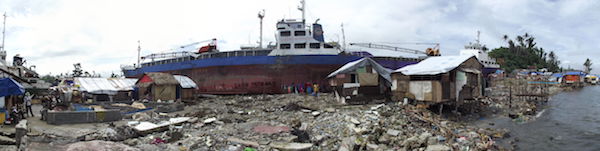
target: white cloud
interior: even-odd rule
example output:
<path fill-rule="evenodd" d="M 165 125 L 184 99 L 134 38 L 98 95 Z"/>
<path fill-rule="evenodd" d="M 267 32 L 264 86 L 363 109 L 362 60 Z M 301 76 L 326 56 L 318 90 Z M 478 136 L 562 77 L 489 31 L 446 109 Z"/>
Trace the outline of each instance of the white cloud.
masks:
<path fill-rule="evenodd" d="M 211 1 L 150 1 L 144 0 L 122 1 L 84 1 L 70 0 L 48 1 L 36 0 L 30 1 L 8 0 L 0 2 L 0 11 L 7 11 L 8 16 L 6 47 L 10 56 L 18 53 L 29 59 L 29 64 L 35 64 L 41 74 L 65 72 L 72 70 L 72 63 L 81 62 L 85 70 L 95 71 L 107 75 L 113 72 L 120 72 L 119 65 L 134 63 L 136 59 L 137 40 L 141 40 L 144 54 L 162 51 L 192 42 L 215 38 L 219 39 L 221 50 L 235 50 L 242 44 L 255 43 L 258 39 L 258 25 L 257 12 L 262 9 L 266 9 L 264 29 L 265 43 L 274 40 L 274 23 L 284 17 L 301 17 L 296 8 L 298 0 L 263 0 L 251 1 L 233 0 Z M 347 42 L 440 42 L 443 55 L 455 55 L 467 43 L 474 40 L 476 30 L 482 30 L 482 39 L 491 49 L 504 45 L 501 37 L 506 34 L 512 37 L 527 32 L 535 36 L 539 46 L 555 51 L 560 59 L 570 60 L 568 64 L 575 68 L 581 68 L 585 58 L 599 58 L 600 52 L 596 51 L 600 39 L 595 38 L 600 32 L 597 26 L 600 20 L 597 1 L 577 1 L 515 0 L 497 1 L 493 0 L 473 1 L 410 1 L 406 0 L 398 1 L 390 0 L 350 1 L 337 0 L 315 1 L 307 1 L 307 11 L 308 23 L 320 18 L 325 30 L 326 40 L 341 40 L 340 24 L 344 23 Z M 410 48 L 421 49 L 426 46 L 405 46 Z"/>

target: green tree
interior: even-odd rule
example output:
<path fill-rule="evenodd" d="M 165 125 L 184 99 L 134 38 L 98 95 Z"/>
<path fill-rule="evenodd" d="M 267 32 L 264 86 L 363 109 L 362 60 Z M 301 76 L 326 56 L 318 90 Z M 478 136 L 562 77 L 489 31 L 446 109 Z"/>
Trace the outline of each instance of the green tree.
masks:
<path fill-rule="evenodd" d="M 583 65 L 585 66 L 585 72 L 590 73 L 591 70 L 593 69 L 591 68 L 592 64 L 591 61 L 588 57 Z"/>
<path fill-rule="evenodd" d="M 552 72 L 559 72 L 563 70 L 559 67 L 560 62 L 557 58 L 557 57 L 553 51 L 552 51 L 548 54 L 548 58 L 547 62 L 548 66 L 548 70 Z"/>
<path fill-rule="evenodd" d="M 47 82 L 47 83 L 51 83 L 52 85 L 56 85 L 58 83 L 57 80 L 58 78 L 49 74 L 47 75 L 43 75 L 45 76 L 40 77 L 41 80 Z"/>
<path fill-rule="evenodd" d="M 502 38 L 505 40 L 508 45 L 507 47 L 502 47 L 494 49 L 490 52 L 490 56 L 497 59 L 502 69 L 508 71 L 512 71 L 516 69 L 544 68 L 548 68 L 551 72 L 557 72 L 561 69 L 558 66 L 559 62 L 555 54 L 551 51 L 552 55 L 551 57 L 542 47 L 538 47 L 534 37 L 527 33 L 523 35 L 519 35 L 514 38 L 516 39 L 510 39 L 508 35 L 504 35 Z"/>

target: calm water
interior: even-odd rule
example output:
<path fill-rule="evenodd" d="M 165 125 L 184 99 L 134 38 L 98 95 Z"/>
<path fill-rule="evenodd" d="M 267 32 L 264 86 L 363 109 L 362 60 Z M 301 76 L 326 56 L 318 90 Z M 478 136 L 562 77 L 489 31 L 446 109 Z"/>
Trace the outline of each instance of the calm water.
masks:
<path fill-rule="evenodd" d="M 521 124 L 515 123 L 504 117 L 486 120 L 496 123 L 495 128 L 507 128 L 511 130 L 511 135 L 518 138 L 517 146 L 516 150 L 553 150 L 600 151 L 600 86 L 589 86 L 582 89 L 569 92 L 563 92 L 553 96 L 548 103 L 548 107 L 536 120 Z"/>

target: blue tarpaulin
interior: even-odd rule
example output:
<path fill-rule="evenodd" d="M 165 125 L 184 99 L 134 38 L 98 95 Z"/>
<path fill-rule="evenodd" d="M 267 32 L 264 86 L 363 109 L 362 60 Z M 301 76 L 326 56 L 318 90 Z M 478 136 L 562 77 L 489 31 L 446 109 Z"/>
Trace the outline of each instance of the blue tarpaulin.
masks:
<path fill-rule="evenodd" d="M 17 82 L 14 80 L 10 78 L 1 78 L 0 81 L 0 97 L 12 95 L 21 95 L 25 93 L 25 90 L 22 85 L 21 85 Z"/>
<path fill-rule="evenodd" d="M 566 72 L 565 75 L 581 75 L 579 76 L 587 75 L 583 72 L 575 71 L 571 72 Z"/>
<path fill-rule="evenodd" d="M 555 73 L 550 76 L 555 77 L 562 77 L 565 75 L 561 73 Z"/>

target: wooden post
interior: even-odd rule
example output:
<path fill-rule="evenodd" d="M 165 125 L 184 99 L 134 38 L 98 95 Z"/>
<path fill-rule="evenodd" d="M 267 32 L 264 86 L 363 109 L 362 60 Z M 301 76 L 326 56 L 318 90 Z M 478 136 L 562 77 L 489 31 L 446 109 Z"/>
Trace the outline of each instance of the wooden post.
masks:
<path fill-rule="evenodd" d="M 439 111 L 439 115 L 442 116 L 443 106 L 445 104 L 441 103 L 440 104 Z"/>
<path fill-rule="evenodd" d="M 509 108 L 512 108 L 512 83 L 510 83 L 509 88 Z"/>

